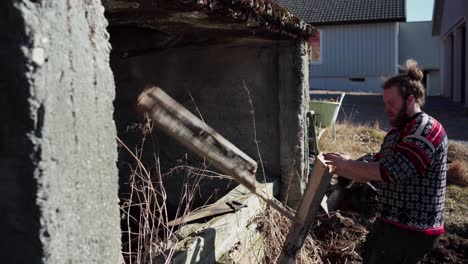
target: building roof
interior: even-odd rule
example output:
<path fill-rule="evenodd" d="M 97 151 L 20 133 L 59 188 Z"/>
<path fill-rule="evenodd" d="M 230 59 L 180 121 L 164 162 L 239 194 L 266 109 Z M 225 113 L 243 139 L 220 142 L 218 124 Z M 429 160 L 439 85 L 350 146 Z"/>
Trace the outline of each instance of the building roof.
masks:
<path fill-rule="evenodd" d="M 276 0 L 274 1 L 287 8 L 292 12 L 313 25 L 349 24 L 350 23 L 368 23 L 391 22 L 401 22 L 406 21 L 406 0 Z"/>
<path fill-rule="evenodd" d="M 246 34 L 278 36 L 282 37 L 307 39 L 317 31 L 312 26 L 272 0 L 135 0 L 131 1 L 103 0 L 103 4 L 106 10 L 106 14 L 111 26 L 135 26 L 156 29 L 168 33 L 175 33 L 181 35 L 198 35 L 209 34 L 213 36 Z"/>

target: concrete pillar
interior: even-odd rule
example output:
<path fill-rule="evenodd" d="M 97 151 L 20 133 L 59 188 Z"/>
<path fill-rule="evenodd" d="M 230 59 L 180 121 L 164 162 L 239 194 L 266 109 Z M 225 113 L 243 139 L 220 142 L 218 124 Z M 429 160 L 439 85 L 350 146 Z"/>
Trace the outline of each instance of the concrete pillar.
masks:
<path fill-rule="evenodd" d="M 449 35 L 446 37 L 445 44 L 446 51 L 445 56 L 445 67 L 444 86 L 445 96 L 451 98 L 452 98 L 452 94 L 453 74 L 452 70 L 453 62 L 453 36 Z"/>
<path fill-rule="evenodd" d="M 462 69 L 463 69 L 462 65 L 464 58 L 462 58 L 463 32 L 461 26 L 455 30 L 454 35 L 454 40 L 453 63 L 453 92 L 452 97 L 454 102 L 461 102 L 462 89 L 462 73 Z"/>
<path fill-rule="evenodd" d="M 292 45 L 288 45 L 278 50 L 278 90 L 280 110 L 279 116 L 280 124 L 280 148 L 281 170 L 280 193 L 282 201 L 286 201 L 289 207 L 296 208 L 300 201 L 304 192 L 307 180 L 307 173 L 308 148 L 306 115 L 309 105 L 309 57 L 307 51 L 307 45 L 304 41 Z"/>
<path fill-rule="evenodd" d="M 109 64 L 109 47 L 103 8 L 99 1 L 86 1 L 76 0 L 62 1 L 44 0 L 38 1 L 17 0 L 13 1 L 0 1 L 0 79 L 0 118 L 2 122 L 0 133 L 0 248 L 3 263 L 120 263 L 120 223 L 117 191 L 118 187 L 116 160 L 115 126 L 113 120 L 114 81 Z"/>

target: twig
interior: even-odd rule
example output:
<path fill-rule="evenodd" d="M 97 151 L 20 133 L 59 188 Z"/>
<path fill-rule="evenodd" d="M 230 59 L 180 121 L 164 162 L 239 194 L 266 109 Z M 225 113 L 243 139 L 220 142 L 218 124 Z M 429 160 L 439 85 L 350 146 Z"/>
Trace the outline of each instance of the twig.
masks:
<path fill-rule="evenodd" d="M 243 81 L 243 86 L 245 90 L 247 93 L 247 95 L 251 109 L 252 121 L 254 137 L 254 140 L 256 147 L 258 158 L 261 166 L 263 177 L 264 182 L 266 182 L 266 178 L 263 161 L 262 158 L 260 151 L 259 142 L 257 138 L 255 112 L 252 100 L 251 99 L 250 92 L 245 83 L 245 81 Z"/>

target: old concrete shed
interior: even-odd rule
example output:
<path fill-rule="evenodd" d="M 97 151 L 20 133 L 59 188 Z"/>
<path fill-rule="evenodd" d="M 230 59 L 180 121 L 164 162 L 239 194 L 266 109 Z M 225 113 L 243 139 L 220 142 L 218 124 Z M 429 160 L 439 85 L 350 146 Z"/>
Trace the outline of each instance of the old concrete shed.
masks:
<path fill-rule="evenodd" d="M 1 52 L 1 116 L 3 124 L 0 130 L 0 176 L 1 184 L 0 221 L 2 225 L 0 248 L 4 262 L 11 263 L 115 263 L 121 262 L 118 196 L 118 173 L 120 177 L 121 193 L 125 192 L 125 162 L 133 162 L 114 142 L 117 135 L 134 150 L 141 138 L 134 128 L 142 121 L 133 107 L 136 95 L 148 85 L 159 85 L 193 111 L 197 110 L 209 124 L 254 158 L 262 157 L 267 177 L 280 179 L 281 198 L 293 206 L 299 200 L 306 181 L 307 155 L 305 113 L 308 103 L 308 59 L 305 41 L 313 30 L 281 7 L 268 1 L 163 1 L 104 1 L 113 51 L 110 58 L 109 36 L 103 7 L 99 1 L 8 0 L 0 3 Z M 169 138 L 155 131 L 162 167 L 171 168 L 173 160 L 187 152 Z M 256 129 L 254 133 L 249 99 L 243 83 L 249 90 L 255 113 Z M 141 157 L 150 169 L 153 161 L 152 150 Z M 204 187 L 207 193 L 214 187 L 209 182 Z M 258 156 L 254 134 L 260 146 Z M 188 160 L 199 161 L 189 155 Z M 178 184 L 177 177 L 171 184 Z"/>
<path fill-rule="evenodd" d="M 308 105 L 308 48 L 305 41 L 313 32 L 312 28 L 292 15 L 286 10 L 270 1 L 187 1 L 158 1 L 157 5 L 152 1 L 138 1 L 126 2 L 106 0 L 104 4 L 110 25 L 109 30 L 112 47 L 111 62 L 116 84 L 115 118 L 119 137 L 132 149 L 143 148 L 142 160 L 149 167 L 154 167 L 154 152 L 158 153 L 160 167 L 165 171 L 177 166 L 182 158 L 194 167 L 202 167 L 202 162 L 172 140 L 156 130 L 153 134 L 158 150 L 151 146 L 154 142 L 141 147 L 141 133 L 130 128 L 141 122 L 141 116 L 134 107 L 137 96 L 144 88 L 155 85 L 161 87 L 178 101 L 195 113 L 226 138 L 259 162 L 261 157 L 266 179 L 280 178 L 280 197 L 294 207 L 300 198 L 306 182 L 307 157 L 305 113 Z M 225 180 L 204 179 L 201 183 L 200 197 L 195 201 L 195 206 L 215 201 L 232 189 L 233 185 Z M 184 181 L 182 176 L 172 175 L 165 186 L 168 190 L 168 201 L 173 204 L 179 201 L 180 187 Z M 119 155 L 121 191 L 126 193 L 125 181 L 130 173 L 127 165 L 133 159 L 124 150 Z M 250 100 L 255 112 L 255 131 Z M 263 171 L 258 176 L 263 180 Z"/>

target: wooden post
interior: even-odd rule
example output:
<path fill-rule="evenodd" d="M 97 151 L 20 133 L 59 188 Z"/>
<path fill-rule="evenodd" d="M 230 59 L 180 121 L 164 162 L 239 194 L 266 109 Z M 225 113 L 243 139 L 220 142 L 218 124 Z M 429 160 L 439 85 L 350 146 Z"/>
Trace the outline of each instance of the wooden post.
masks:
<path fill-rule="evenodd" d="M 319 154 L 318 139 L 318 135 L 316 127 L 316 119 L 315 112 L 313 111 L 308 111 L 306 115 L 307 117 L 308 127 L 308 131 L 309 155 L 313 154 L 314 159 Z"/>
<path fill-rule="evenodd" d="M 169 96 L 160 87 L 154 87 L 144 91 L 138 98 L 138 107 L 149 115 L 156 125 L 168 134 L 201 157 L 207 158 L 218 169 L 222 172 L 233 177 L 238 182 L 246 187 L 253 193 L 258 196 L 283 215 L 295 222 L 296 218 L 292 212 L 282 205 L 279 201 L 272 197 L 262 190 L 256 187 L 257 182 L 255 176 L 257 168 L 257 163 L 201 120 Z"/>
<path fill-rule="evenodd" d="M 296 217 L 299 222 L 297 223 L 292 223 L 289 233 L 285 242 L 280 256 L 277 262 L 281 264 L 288 263 L 295 263 L 295 259 L 298 253 L 301 249 L 306 238 L 309 233 L 309 230 L 313 223 L 317 212 L 331 179 L 332 174 L 329 168 L 325 163 L 323 156 L 321 155 L 316 158 L 310 178 L 305 193 L 297 210 Z"/>

